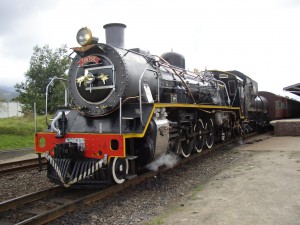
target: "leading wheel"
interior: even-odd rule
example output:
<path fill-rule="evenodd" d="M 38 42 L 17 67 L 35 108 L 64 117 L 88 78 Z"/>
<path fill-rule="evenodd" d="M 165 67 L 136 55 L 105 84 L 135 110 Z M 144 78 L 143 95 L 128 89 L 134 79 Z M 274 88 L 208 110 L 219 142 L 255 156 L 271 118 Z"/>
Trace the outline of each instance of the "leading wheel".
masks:
<path fill-rule="evenodd" d="M 213 120 L 211 119 L 206 123 L 205 127 L 206 131 L 206 145 L 208 149 L 209 147 L 209 149 L 213 146 L 214 142 L 214 127 Z"/>
<path fill-rule="evenodd" d="M 111 164 L 110 171 L 113 179 L 115 183 L 120 184 L 124 182 L 127 174 L 128 174 L 129 166 L 128 160 L 124 158 L 113 158 Z"/>

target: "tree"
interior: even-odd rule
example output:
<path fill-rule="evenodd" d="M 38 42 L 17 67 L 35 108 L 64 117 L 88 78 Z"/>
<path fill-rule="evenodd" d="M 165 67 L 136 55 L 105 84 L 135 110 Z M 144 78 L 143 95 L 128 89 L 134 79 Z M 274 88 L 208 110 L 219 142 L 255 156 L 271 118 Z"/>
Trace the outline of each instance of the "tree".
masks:
<path fill-rule="evenodd" d="M 15 85 L 16 91 L 20 93 L 16 100 L 23 104 L 22 111 L 25 114 L 31 112 L 33 108 L 34 103 L 36 103 L 37 113 L 40 114 L 44 113 L 45 109 L 45 96 L 46 88 L 51 79 L 55 77 L 66 78 L 67 76 L 65 73 L 69 66 L 71 61 L 67 54 L 67 46 L 65 45 L 55 50 L 51 49 L 46 45 L 41 48 L 36 45 L 33 49 L 34 51 L 30 61 L 30 66 L 28 70 L 25 74 L 25 82 L 18 83 Z M 63 105 L 64 101 L 64 89 L 62 84 L 55 83 L 55 86 L 51 87 L 48 96 L 48 111 L 53 112 L 58 105 Z"/>

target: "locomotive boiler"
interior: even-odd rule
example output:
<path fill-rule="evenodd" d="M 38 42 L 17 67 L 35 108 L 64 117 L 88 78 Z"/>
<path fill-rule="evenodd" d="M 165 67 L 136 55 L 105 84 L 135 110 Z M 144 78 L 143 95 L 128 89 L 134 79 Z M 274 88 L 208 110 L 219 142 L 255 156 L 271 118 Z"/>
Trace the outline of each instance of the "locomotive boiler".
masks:
<path fill-rule="evenodd" d="M 234 71 L 188 71 L 185 67 L 185 60 L 182 55 L 174 52 L 169 52 L 159 56 L 151 54 L 138 48 L 132 49 L 124 49 L 124 24 L 113 23 L 105 25 L 106 33 L 106 43 L 99 43 L 88 28 L 81 28 L 77 34 L 77 41 L 82 46 L 73 48 L 76 55 L 73 59 L 69 71 L 68 82 L 70 98 L 69 105 L 58 109 L 47 132 L 36 133 L 36 153 L 45 153 L 48 161 L 48 177 L 53 181 L 67 187 L 71 186 L 75 187 L 100 186 L 114 182 L 119 184 L 135 176 L 149 163 L 164 154 L 173 154 L 188 158 L 192 152 L 200 152 L 204 147 L 211 148 L 215 142 L 226 140 L 237 135 L 241 135 L 245 126 L 249 124 L 252 114 L 249 110 L 257 95 L 257 83 L 240 72 Z"/>

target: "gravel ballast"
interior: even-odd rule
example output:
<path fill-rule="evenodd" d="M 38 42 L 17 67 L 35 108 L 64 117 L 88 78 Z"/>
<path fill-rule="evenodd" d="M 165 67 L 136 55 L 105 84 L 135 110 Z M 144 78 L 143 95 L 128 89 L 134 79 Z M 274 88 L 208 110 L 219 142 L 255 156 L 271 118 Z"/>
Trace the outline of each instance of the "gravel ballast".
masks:
<path fill-rule="evenodd" d="M 31 170 L 3 175 L 0 176 L 0 201 L 2 201 L 6 200 L 27 194 L 33 192 L 40 190 L 46 189 L 55 185 L 51 184 L 48 179 L 45 171 L 40 172 L 36 169 L 31 169 Z"/>

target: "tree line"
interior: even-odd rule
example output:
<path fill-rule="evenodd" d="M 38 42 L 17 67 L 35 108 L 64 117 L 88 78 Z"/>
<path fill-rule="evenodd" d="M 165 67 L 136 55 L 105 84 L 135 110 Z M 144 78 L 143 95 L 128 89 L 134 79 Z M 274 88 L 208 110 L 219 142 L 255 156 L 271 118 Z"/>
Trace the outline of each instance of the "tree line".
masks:
<path fill-rule="evenodd" d="M 47 45 L 42 47 L 36 46 L 33 49 L 33 54 L 31 57 L 29 67 L 25 74 L 25 81 L 16 84 L 15 87 L 16 91 L 20 94 L 14 99 L 19 102 L 23 105 L 22 109 L 22 113 L 27 114 L 31 114 L 33 110 L 34 103 L 36 103 L 36 112 L 39 114 L 43 114 L 45 111 L 45 106 L 46 88 L 52 78 L 56 77 L 61 78 L 67 79 L 67 71 L 71 62 L 71 58 L 67 54 L 68 50 L 66 45 L 62 45 L 61 47 L 56 49 L 52 49 Z M 58 105 L 64 105 L 64 88 L 62 83 L 56 82 L 55 85 L 50 86 L 48 96 L 48 112 L 54 112 Z"/>

